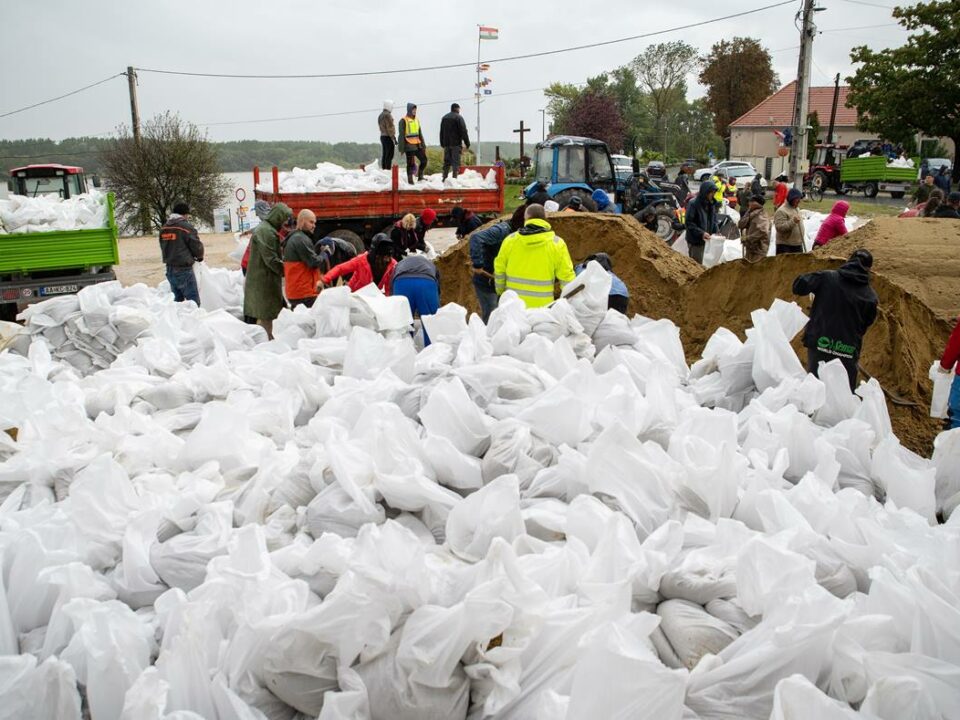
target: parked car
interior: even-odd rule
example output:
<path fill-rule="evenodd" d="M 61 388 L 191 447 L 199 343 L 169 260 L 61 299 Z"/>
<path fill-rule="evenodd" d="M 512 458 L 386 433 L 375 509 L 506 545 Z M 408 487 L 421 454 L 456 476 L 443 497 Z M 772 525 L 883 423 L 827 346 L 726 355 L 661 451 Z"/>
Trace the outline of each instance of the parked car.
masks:
<path fill-rule="evenodd" d="M 728 177 L 734 179 L 738 188 L 750 185 L 757 174 L 755 170 L 751 167 L 732 167 L 726 169 Z M 761 177 L 761 186 L 766 190 L 767 186 L 767 182 L 765 178 Z"/>
<path fill-rule="evenodd" d="M 618 180 L 624 181 L 628 182 L 633 174 L 633 161 L 629 156 L 617 154 L 612 154 L 611 159 L 614 165 L 614 171 Z"/>
<path fill-rule="evenodd" d="M 733 168 L 747 168 L 751 174 L 755 175 L 757 172 L 751 163 L 744 161 L 736 161 L 726 160 L 717 163 L 713 166 L 709 168 L 701 168 L 695 171 L 693 180 L 700 181 L 707 179 L 719 170 L 723 170 L 729 172 Z"/>
<path fill-rule="evenodd" d="M 927 161 L 930 172 L 935 175 L 939 173 L 942 167 L 952 168 L 952 161 L 948 158 L 928 158 Z"/>
<path fill-rule="evenodd" d="M 665 179 L 667 174 L 666 168 L 664 163 L 660 161 L 650 161 L 646 167 L 646 173 L 649 178 L 654 179 Z"/>

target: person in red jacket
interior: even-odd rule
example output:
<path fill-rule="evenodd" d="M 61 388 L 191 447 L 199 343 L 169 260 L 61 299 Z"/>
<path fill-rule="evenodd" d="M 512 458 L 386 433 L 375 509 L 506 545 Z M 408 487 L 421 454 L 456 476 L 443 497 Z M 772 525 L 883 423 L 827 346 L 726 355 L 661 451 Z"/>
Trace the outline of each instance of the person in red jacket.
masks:
<path fill-rule="evenodd" d="M 392 275 L 397 263 L 393 256 L 394 252 L 394 245 L 390 237 L 383 233 L 379 233 L 372 238 L 369 250 L 353 259 L 336 266 L 322 276 L 322 282 L 324 286 L 329 286 L 339 277 L 352 273 L 347 283 L 353 293 L 372 282 L 386 295 L 390 295 Z"/>
<path fill-rule="evenodd" d="M 956 370 L 957 363 L 960 358 L 960 320 L 959 318 L 949 338 L 938 367 L 938 372 L 949 373 Z M 956 375 L 951 385 L 948 403 L 948 418 L 945 424 L 947 429 L 960 428 L 960 375 Z"/>
<path fill-rule="evenodd" d="M 845 224 L 845 218 L 850 206 L 846 201 L 840 200 L 833 205 L 831 212 L 821 225 L 815 238 L 814 245 L 818 247 L 825 245 L 833 239 L 847 234 L 848 231 Z"/>
<path fill-rule="evenodd" d="M 786 202 L 790 188 L 786 176 L 782 175 L 776 178 L 775 187 L 774 204 L 774 208 L 778 208 Z"/>

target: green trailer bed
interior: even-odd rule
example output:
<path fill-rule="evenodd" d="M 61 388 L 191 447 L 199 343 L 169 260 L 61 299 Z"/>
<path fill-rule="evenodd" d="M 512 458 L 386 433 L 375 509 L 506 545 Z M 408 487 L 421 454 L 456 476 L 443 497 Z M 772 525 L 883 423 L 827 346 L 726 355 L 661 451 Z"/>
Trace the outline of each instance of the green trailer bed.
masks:
<path fill-rule="evenodd" d="M 887 182 L 905 183 L 916 182 L 918 177 L 919 158 L 914 158 L 915 167 L 911 168 L 891 167 L 887 165 L 887 159 L 882 156 L 871 156 L 864 158 L 853 158 L 843 160 L 840 169 L 840 180 L 844 183 Z"/>
<path fill-rule="evenodd" d="M 73 268 L 88 268 L 100 266 L 111 266 L 119 263 L 118 232 L 115 220 L 113 193 L 107 193 L 108 227 L 82 230 L 55 231 L 40 233 L 22 233 L 0 234 L 0 274 L 24 273 Z"/>

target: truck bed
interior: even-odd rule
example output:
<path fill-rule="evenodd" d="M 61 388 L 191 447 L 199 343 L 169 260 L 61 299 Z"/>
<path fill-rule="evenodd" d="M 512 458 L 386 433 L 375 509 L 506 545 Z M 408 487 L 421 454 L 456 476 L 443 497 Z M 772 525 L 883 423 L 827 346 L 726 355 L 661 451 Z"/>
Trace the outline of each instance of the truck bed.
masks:
<path fill-rule="evenodd" d="M 27 273 L 52 270 L 116 265 L 119 261 L 118 234 L 114 213 L 114 193 L 107 193 L 108 227 L 78 230 L 56 231 L 37 233 L 20 233 L 0 234 L 0 274 Z"/>
<path fill-rule="evenodd" d="M 840 176 L 841 182 L 855 183 L 860 182 L 915 182 L 918 177 L 918 167 L 910 168 L 888 167 L 886 158 L 881 156 L 872 156 L 864 158 L 853 158 L 843 160 L 840 169 Z M 918 161 L 915 157 L 914 162 L 918 166 Z"/>
<path fill-rule="evenodd" d="M 275 192 L 267 192 L 255 189 L 255 199 L 272 203 L 283 202 L 291 208 L 295 215 L 302 209 L 310 209 L 321 219 L 355 219 L 397 217 L 407 212 L 418 214 L 425 208 L 432 208 L 441 216 L 448 216 L 453 207 L 462 206 L 479 214 L 492 213 L 502 213 L 504 205 L 504 168 L 497 166 L 470 166 L 466 168 L 486 175 L 492 168 L 497 174 L 497 189 L 447 189 L 440 191 L 401 190 L 399 186 L 399 166 L 394 166 L 392 170 L 392 189 L 388 191 L 357 191 L 310 193 L 282 193 L 276 191 L 279 185 L 278 168 L 272 168 L 272 185 Z M 259 168 L 254 167 L 254 187 L 259 186 L 261 179 Z"/>

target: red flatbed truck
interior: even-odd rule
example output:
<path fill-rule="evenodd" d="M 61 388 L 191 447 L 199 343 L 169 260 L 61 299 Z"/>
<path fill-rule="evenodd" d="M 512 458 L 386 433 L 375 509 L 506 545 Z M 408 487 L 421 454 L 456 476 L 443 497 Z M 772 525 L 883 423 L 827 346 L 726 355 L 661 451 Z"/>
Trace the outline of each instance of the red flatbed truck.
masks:
<path fill-rule="evenodd" d="M 329 235 L 351 241 L 360 251 L 375 234 L 386 230 L 406 213 L 412 213 L 418 216 L 423 209 L 432 207 L 437 213 L 437 224 L 442 226 L 449 222 L 453 208 L 459 206 L 481 215 L 496 216 L 504 211 L 505 172 L 503 166 L 469 166 L 460 170 L 475 170 L 485 177 L 492 170 L 496 172 L 497 188 L 473 189 L 452 188 L 441 190 L 405 190 L 400 187 L 398 166 L 392 167 L 392 183 L 389 191 L 344 191 L 309 193 L 279 193 L 279 169 L 274 166 L 271 172 L 272 193 L 257 189 L 261 182 L 260 167 L 253 168 L 255 199 L 272 203 L 283 202 L 291 208 L 295 216 L 301 209 L 310 209 L 317 217 L 315 240 Z"/>

